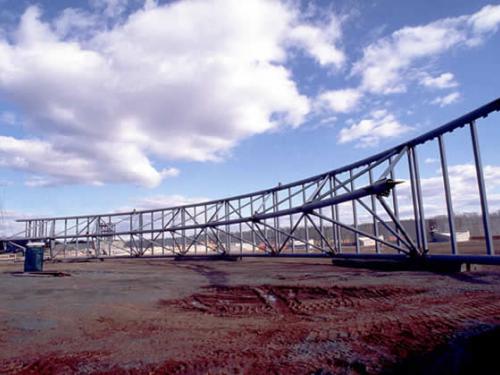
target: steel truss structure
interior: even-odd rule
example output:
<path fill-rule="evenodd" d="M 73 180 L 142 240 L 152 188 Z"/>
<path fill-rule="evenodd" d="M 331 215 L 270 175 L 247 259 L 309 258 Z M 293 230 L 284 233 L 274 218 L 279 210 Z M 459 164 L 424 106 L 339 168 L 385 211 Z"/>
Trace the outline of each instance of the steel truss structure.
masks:
<path fill-rule="evenodd" d="M 344 253 L 359 257 L 369 253 L 377 257 L 397 255 L 412 257 L 426 257 L 429 253 L 429 247 L 418 158 L 418 147 L 429 141 L 437 140 L 450 236 L 450 252 L 444 257 L 457 260 L 465 257 L 458 253 L 452 197 L 445 145 L 445 137 L 456 129 L 463 128 L 468 132 L 474 158 L 485 239 L 485 255 L 476 257 L 476 261 L 484 263 L 500 263 L 495 255 L 489 216 L 487 195 L 476 126 L 478 120 L 500 109 L 500 98 L 449 123 L 402 144 L 346 166 L 312 177 L 268 189 L 218 200 L 168 208 L 93 215 L 21 219 L 25 226 L 23 233 L 2 239 L 17 247 L 23 241 L 43 241 L 48 245 L 50 258 L 69 257 L 163 256 L 228 255 L 254 256 L 259 255 L 288 256 L 338 256 Z M 403 168 L 408 172 L 413 213 L 409 219 L 411 230 L 400 219 L 397 170 Z M 359 223 L 360 211 L 370 220 L 370 228 Z M 360 245 L 360 238 L 372 240 L 373 246 L 367 248 Z M 350 206 L 349 219 L 345 218 L 345 206 Z M 385 238 L 378 233 L 382 230 L 390 235 Z"/>

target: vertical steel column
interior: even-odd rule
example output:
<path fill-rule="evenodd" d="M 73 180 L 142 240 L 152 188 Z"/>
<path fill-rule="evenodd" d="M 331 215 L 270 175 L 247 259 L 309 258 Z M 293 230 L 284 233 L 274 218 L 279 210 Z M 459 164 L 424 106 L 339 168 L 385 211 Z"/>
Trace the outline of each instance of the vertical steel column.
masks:
<path fill-rule="evenodd" d="M 253 246 L 252 252 L 255 253 L 256 246 L 255 245 L 256 241 L 255 232 L 255 227 L 253 222 L 250 223 L 251 228 L 252 244 L 252 248 Z M 250 206 L 251 216 L 253 216 L 255 214 L 254 209 L 254 198 L 252 195 L 250 198 Z"/>
<path fill-rule="evenodd" d="M 55 236 L 55 229 L 56 221 L 54 220 L 51 221 L 50 236 L 49 240 L 50 252 L 50 258 L 53 259 L 54 257 Z"/>
<path fill-rule="evenodd" d="M 339 225 L 335 225 L 336 227 L 338 243 L 338 250 L 341 255 L 343 251 L 342 246 L 342 236 L 341 229 Z M 336 176 L 335 174 L 333 182 L 334 192 L 334 197 L 338 196 L 337 187 L 337 181 Z M 335 211 L 336 221 L 340 221 L 339 207 L 337 203 L 335 206 Z"/>
<path fill-rule="evenodd" d="M 480 199 L 482 214 L 484 233 L 486 245 L 488 255 L 494 255 L 494 248 L 490 226 L 488 204 L 486 192 L 482 162 L 478 137 L 476 127 L 475 121 L 471 121 L 470 126 L 471 136 L 473 148 L 478 186 L 480 195 Z"/>
<path fill-rule="evenodd" d="M 151 229 L 150 238 L 150 242 L 151 250 L 150 255 L 154 255 L 154 232 L 153 234 L 154 228 L 154 214 L 152 210 L 150 213 L 150 231 Z"/>
<path fill-rule="evenodd" d="M 325 246 L 323 238 L 324 236 L 323 224 L 323 220 L 320 216 L 319 221 L 320 240 L 320 246 L 322 250 Z M 322 206 L 319 210 L 320 215 L 323 216 L 323 208 Z M 321 180 L 320 182 L 319 180 L 317 183 L 317 189 L 319 189 Z M 322 194 L 321 193 L 320 189 L 318 192 L 318 195 Z"/>
<path fill-rule="evenodd" d="M 270 251 L 273 251 L 273 249 L 267 249 L 267 248 L 271 242 L 269 239 L 268 232 L 268 228 L 266 224 L 263 229 L 264 233 L 264 238 L 265 240 L 263 246 L 265 246 L 266 249 Z M 266 194 L 265 192 L 262 196 L 262 212 L 266 212 Z M 268 220 L 269 219 L 264 219 L 264 223 L 267 224 Z"/>
<path fill-rule="evenodd" d="M 162 209 L 161 214 L 162 215 L 161 220 L 162 232 L 161 232 L 162 250 L 162 255 L 165 255 L 165 211 L 163 210 Z"/>
<path fill-rule="evenodd" d="M 142 233 L 138 233 L 139 237 L 139 253 L 141 257 L 144 253 L 144 240 L 143 235 Z M 139 221 L 138 225 L 139 231 L 142 231 L 143 229 L 144 224 L 143 223 L 143 214 L 141 211 L 139 214 Z"/>
<path fill-rule="evenodd" d="M 211 230 L 211 240 L 215 245 L 214 244 L 216 253 L 217 252 L 219 248 L 220 245 L 218 241 L 217 240 L 216 231 L 214 234 L 214 230 Z M 212 221 L 218 221 L 219 213 L 218 214 L 219 208 L 219 202 L 216 202 L 215 205 L 215 209 L 213 217 L 211 217 Z"/>
<path fill-rule="evenodd" d="M 111 216 L 108 216 L 108 232 L 109 236 L 107 237 L 108 239 L 108 256 L 111 256 L 112 254 L 112 243 L 113 245 L 115 227 L 112 222 Z"/>
<path fill-rule="evenodd" d="M 306 217 L 306 216 L 303 217 L 304 225 L 304 230 L 305 244 L 305 248 L 307 254 L 309 251 L 310 246 L 309 243 L 309 236 L 308 221 Z M 302 194 L 303 202 L 301 203 L 305 204 L 307 200 L 306 196 L 305 185 L 306 184 L 302 184 L 301 186 L 302 190 Z"/>
<path fill-rule="evenodd" d="M 99 215 L 97 218 L 96 216 L 95 232 L 96 236 L 95 237 L 95 257 L 100 256 L 100 251 L 101 235 L 100 237 L 101 218 Z"/>
<path fill-rule="evenodd" d="M 76 218 L 76 225 L 75 223 L 76 229 L 75 227 L 76 233 L 75 231 L 76 237 L 76 242 L 75 253 L 75 257 L 77 257 L 79 252 L 80 252 L 80 219 L 78 218 Z"/>
<path fill-rule="evenodd" d="M 226 235 L 225 233 L 226 245 L 226 250 L 229 255 L 231 252 L 231 238 L 229 234 L 230 234 L 231 229 L 230 225 L 226 224 L 225 227 Z M 226 221 L 230 220 L 229 219 L 230 214 L 229 211 L 229 200 L 225 201 L 224 202 L 225 215 L 224 216 Z"/>
<path fill-rule="evenodd" d="M 399 207 L 397 195 L 397 186 L 392 187 L 392 201 L 393 205 L 394 215 L 397 221 L 399 222 Z M 392 180 L 396 180 L 396 178 L 394 168 L 390 171 L 390 177 Z M 396 233 L 400 234 L 400 231 L 397 225 L 395 223 L 394 227 L 395 226 Z M 397 245 L 401 247 L 401 242 L 398 236 L 397 241 Z M 394 157 L 390 157 L 392 158 L 389 158 L 389 164 L 391 164 Z"/>
<path fill-rule="evenodd" d="M 339 247 L 338 244 L 338 240 L 337 236 L 336 229 L 337 226 L 333 223 L 331 224 L 332 232 L 332 237 L 333 247 L 334 247 L 337 252 Z M 334 176 L 330 176 L 329 179 L 330 198 L 333 198 L 333 190 Z M 332 220 L 336 221 L 335 211 L 335 207 L 336 206 L 332 205 L 330 207 Z"/>
<path fill-rule="evenodd" d="M 132 255 L 133 251 L 133 219 L 134 213 L 131 213 L 129 217 L 129 230 L 130 234 L 129 237 L 129 241 L 130 255 Z"/>
<path fill-rule="evenodd" d="M 193 215 L 194 220 L 193 225 L 197 220 L 197 207 L 199 206 L 194 206 L 193 211 Z M 194 249 L 195 256 L 197 253 L 198 241 L 197 241 L 193 243 Z M 194 230 L 193 237 L 193 239 L 197 237 L 197 235 Z M 204 230 L 200 228 L 200 231 Z M 201 236 L 201 231 L 200 234 Z"/>
<path fill-rule="evenodd" d="M 454 219 L 454 213 L 452 203 L 451 191 L 450 187 L 448 171 L 446 152 L 443 137 L 441 134 L 438 138 L 439 149 L 442 174 L 445 192 L 445 196 L 447 209 L 448 220 L 450 235 L 452 255 L 457 254 L 457 246 L 455 226 Z"/>
<path fill-rule="evenodd" d="M 243 237 L 242 224 L 240 221 L 239 225 L 239 229 L 240 245 L 240 257 L 242 256 L 243 252 Z M 241 198 L 239 198 L 238 201 L 238 212 L 241 217 L 243 217 L 244 216 L 241 209 Z"/>
<path fill-rule="evenodd" d="M 292 194 L 290 186 L 288 189 L 288 195 L 289 209 L 291 209 L 293 204 L 292 199 Z M 293 222 L 293 214 L 290 214 L 289 217 L 289 225 L 290 223 L 289 231 L 290 236 L 291 234 L 294 223 Z M 290 239 L 292 245 L 291 248 L 293 254 L 295 251 L 295 241 L 294 239 Z"/>
<path fill-rule="evenodd" d="M 86 235 L 86 249 L 87 251 L 86 256 L 89 256 L 90 254 L 90 217 L 87 217 Z"/>
<path fill-rule="evenodd" d="M 416 233 L 417 246 L 420 252 L 422 250 L 422 244 L 420 231 L 419 218 L 418 202 L 416 190 L 415 177 L 413 157 L 413 154 L 409 148 L 407 154 L 409 166 L 411 189 L 413 207 L 414 215 L 414 221 Z"/>
<path fill-rule="evenodd" d="M 230 249 L 228 247 L 226 235 L 223 232 L 229 233 L 227 224 L 226 226 L 213 226 L 214 237 L 216 242 L 221 249 L 228 253 Z M 223 218 L 227 216 L 227 209 L 225 201 L 220 201 L 221 206 L 219 211 L 217 213 L 215 222 L 221 222 Z M 221 230 L 219 231 L 219 227 Z"/>
<path fill-rule="evenodd" d="M 205 254 L 208 255 L 209 236 L 208 231 L 208 227 L 205 227 L 205 236 L 204 234 L 205 242 Z M 208 205 L 204 205 L 204 221 L 206 225 L 208 222 Z"/>
<path fill-rule="evenodd" d="M 66 255 L 67 239 L 68 220 L 66 217 L 64 220 L 64 239 L 63 256 L 65 259 Z"/>
<path fill-rule="evenodd" d="M 357 211 L 356 200 L 352 200 L 353 219 L 354 223 L 354 228 L 358 230 L 358 224 Z M 359 234 L 356 232 L 354 235 L 355 240 L 355 244 L 356 254 L 360 254 Z M 355 191 L 355 186 L 353 178 L 353 173 L 352 168 L 349 172 L 349 177 L 351 180 L 350 184 L 351 190 L 351 191 Z"/>
<path fill-rule="evenodd" d="M 418 203 L 419 209 L 419 224 L 421 228 L 422 243 L 424 251 L 427 252 L 428 250 L 428 246 L 426 228 L 425 215 L 423 201 L 423 196 L 421 187 L 421 183 L 419 170 L 419 166 L 416 148 L 414 146 L 411 150 L 413 154 L 413 158 L 415 173 L 417 192 Z"/>
<path fill-rule="evenodd" d="M 373 216 L 373 230 L 374 236 L 378 239 L 379 237 L 379 233 L 377 220 L 375 216 Z M 371 206 L 372 210 L 375 214 L 376 215 L 377 214 L 376 203 L 376 199 L 374 195 L 371 195 Z M 372 169 L 369 169 L 369 181 L 370 185 L 373 184 L 373 173 Z M 375 249 L 377 254 L 381 253 L 380 252 L 380 245 L 378 241 L 375 241 Z"/>
<path fill-rule="evenodd" d="M 231 252 L 231 238 L 229 235 L 230 231 L 231 233 L 231 228 L 227 223 L 224 227 L 226 233 L 222 233 L 222 230 L 219 236 L 219 233 L 217 233 L 222 243 L 223 238 L 224 240 L 224 246 L 226 249 L 226 251 L 229 255 Z M 225 218 L 226 221 L 229 220 L 229 206 L 228 201 L 223 201 L 222 203 L 224 206 L 224 213 L 222 217 Z"/>
<path fill-rule="evenodd" d="M 186 230 L 184 229 L 181 230 L 182 236 L 182 253 L 185 254 L 187 249 L 186 238 Z M 183 228 L 186 224 L 186 209 L 188 208 L 182 208 L 181 211 L 181 225 Z"/>
<path fill-rule="evenodd" d="M 277 191 L 273 191 L 272 193 L 272 197 L 273 211 L 274 212 L 278 211 L 277 204 L 278 201 L 277 196 Z M 279 249 L 280 247 L 279 234 L 278 230 L 274 230 L 274 240 L 275 244 L 274 245 L 276 249 Z M 275 229 L 279 229 L 279 219 L 280 218 L 276 217 L 273 220 L 273 224 Z"/>

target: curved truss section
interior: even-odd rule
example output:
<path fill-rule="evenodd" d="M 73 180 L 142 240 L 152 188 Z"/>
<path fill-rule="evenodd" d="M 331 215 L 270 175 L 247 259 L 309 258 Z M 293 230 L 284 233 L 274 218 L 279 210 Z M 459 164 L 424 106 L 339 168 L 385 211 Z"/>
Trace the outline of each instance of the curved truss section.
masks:
<path fill-rule="evenodd" d="M 409 141 L 360 161 L 313 177 L 261 191 L 208 202 L 161 209 L 106 214 L 28 219 L 19 221 L 25 223 L 25 230 L 20 234 L 3 239 L 4 244 L 22 247 L 29 241 L 44 241 L 50 250 L 50 257 L 77 257 L 148 256 L 229 254 L 246 255 L 324 254 L 328 255 L 349 254 L 357 255 L 368 254 L 380 255 L 399 254 L 422 256 L 429 252 L 428 229 L 424 209 L 418 155 L 418 148 L 427 141 L 437 142 L 448 219 L 450 255 L 457 255 L 457 241 L 445 145 L 445 135 L 459 128 L 467 132 L 474 158 L 485 239 L 485 255 L 494 256 L 494 249 L 489 218 L 484 176 L 475 121 L 500 109 L 500 98 L 449 123 Z M 399 208 L 401 200 L 397 185 L 403 182 L 409 185 L 412 213 L 401 217 Z M 405 180 L 397 180 L 399 172 Z"/>

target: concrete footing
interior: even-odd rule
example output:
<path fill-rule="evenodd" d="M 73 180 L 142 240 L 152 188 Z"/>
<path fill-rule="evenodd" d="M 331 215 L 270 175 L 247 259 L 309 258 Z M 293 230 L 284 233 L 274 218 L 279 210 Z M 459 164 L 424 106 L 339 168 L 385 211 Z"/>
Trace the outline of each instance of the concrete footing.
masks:
<path fill-rule="evenodd" d="M 61 277 L 72 276 L 68 273 L 59 271 L 43 271 L 39 272 L 11 272 L 11 275 L 15 276 L 26 277 L 48 277 L 46 276 L 53 277 Z"/>
<path fill-rule="evenodd" d="M 416 260 L 412 259 L 398 260 L 391 260 L 383 259 L 379 260 L 375 259 L 333 259 L 332 264 L 336 266 L 354 268 L 362 268 L 383 271 L 424 271 L 444 273 L 448 273 L 467 272 L 480 270 L 481 266 L 479 265 L 457 261 L 445 261 L 422 259 Z"/>
<path fill-rule="evenodd" d="M 185 256 L 179 255 L 172 258 L 176 261 L 229 261 L 233 262 L 242 260 L 240 259 L 242 258 L 238 255 L 234 255 L 221 254 L 217 255 L 193 255 Z"/>

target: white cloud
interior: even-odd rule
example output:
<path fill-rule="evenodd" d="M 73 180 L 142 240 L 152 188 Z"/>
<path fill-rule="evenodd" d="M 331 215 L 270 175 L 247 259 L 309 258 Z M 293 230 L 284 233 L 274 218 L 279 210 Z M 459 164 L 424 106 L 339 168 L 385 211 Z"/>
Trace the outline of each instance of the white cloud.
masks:
<path fill-rule="evenodd" d="M 99 14 L 67 9 L 57 19 L 47 22 L 41 21 L 39 8 L 31 7 L 26 10 L 15 33 L 8 38 L 0 38 L 0 94 L 23 110 L 27 131 L 38 140 L 8 138 L 0 151 L 3 166 L 28 171 L 37 176 L 33 183 L 80 183 L 133 182 L 147 186 L 157 186 L 168 174 L 154 164 L 178 160 L 201 161 L 221 160 L 242 139 L 284 126 L 298 127 L 310 110 L 309 99 L 299 92 L 289 70 L 285 67 L 290 49 L 302 48 L 322 65 L 341 66 L 344 54 L 335 46 L 341 32 L 334 16 L 326 26 L 312 25 L 301 21 L 298 9 L 280 2 L 261 0 L 238 2 L 227 0 L 191 0 L 158 6 L 152 1 L 126 18 L 123 14 L 124 1 L 94 1 L 96 7 L 104 11 L 104 22 Z M 108 22 L 109 17 L 122 17 L 120 22 Z"/>
<path fill-rule="evenodd" d="M 354 141 L 358 141 L 358 147 L 364 147 L 374 146 L 379 143 L 381 139 L 385 139 L 397 137 L 411 130 L 411 127 L 400 123 L 393 114 L 389 113 L 385 110 L 378 110 L 372 112 L 369 118 L 364 119 L 348 127 L 344 127 L 339 133 L 338 138 L 338 143 L 346 143 Z"/>
<path fill-rule="evenodd" d="M 351 77 L 360 77 L 360 82 L 357 87 L 327 91 L 317 96 L 316 100 L 317 108 L 326 108 L 332 112 L 347 113 L 353 110 L 365 95 L 371 94 L 380 95 L 405 92 L 409 83 L 417 83 L 426 87 L 437 89 L 444 89 L 453 88 L 459 86 L 452 72 L 446 72 L 434 77 L 427 72 L 429 60 L 454 48 L 470 48 L 482 43 L 489 35 L 497 30 L 500 23 L 500 5 L 484 7 L 474 14 L 442 19 L 423 25 L 402 28 L 385 37 L 370 44 L 364 49 L 361 59 L 354 63 L 351 70 Z M 456 102 L 461 96 L 457 91 L 448 95 L 437 98 L 433 103 L 443 106 Z M 362 123 L 360 128 L 343 129 L 339 140 L 351 140 L 349 134 L 370 126 L 370 121 Z M 370 144 L 365 142 L 359 146 L 365 146 Z"/>
<path fill-rule="evenodd" d="M 346 113 L 352 111 L 358 104 L 362 96 L 362 94 L 359 90 L 355 89 L 343 89 L 339 90 L 333 90 L 327 91 L 319 95 L 318 100 L 321 105 L 325 105 L 330 109 L 335 112 Z"/>
<path fill-rule="evenodd" d="M 427 158 L 423 161 L 427 164 L 433 164 L 439 162 L 439 159 L 435 158 Z"/>
<path fill-rule="evenodd" d="M 439 106 L 442 107 L 452 104 L 456 102 L 460 99 L 461 96 L 459 92 L 454 92 L 444 96 L 440 96 L 434 99 L 431 103 Z"/>
<path fill-rule="evenodd" d="M 487 5 L 481 9 L 481 10 L 474 14 L 468 19 L 468 23 L 472 26 L 475 32 L 478 33 L 496 32 L 500 23 L 500 5 Z"/>
<path fill-rule="evenodd" d="M 424 74 L 419 83 L 430 88 L 436 88 L 441 89 L 452 88 L 458 86 L 458 83 L 456 82 L 452 73 L 447 72 L 440 75 L 436 77 L 433 77 L 427 74 Z"/>
<path fill-rule="evenodd" d="M 337 121 L 338 120 L 336 116 L 331 116 L 323 118 L 322 118 L 319 123 L 318 126 L 333 126 Z"/>
<path fill-rule="evenodd" d="M 42 170 L 45 176 L 34 176 L 27 181 L 27 186 L 44 186 L 65 183 L 91 183 L 97 186 L 107 181 L 116 182 L 129 182 L 134 183 L 139 181 L 146 186 L 156 186 L 163 178 L 176 176 L 179 172 L 175 168 L 171 168 L 158 171 L 153 167 L 148 159 L 131 143 L 97 143 L 91 146 L 95 153 L 108 162 L 101 164 L 100 159 L 85 158 L 79 155 L 77 150 L 73 153 L 68 151 L 62 152 L 54 148 L 52 144 L 38 140 L 21 140 L 11 137 L 0 136 L 0 167 L 9 167 L 35 174 Z"/>
<path fill-rule="evenodd" d="M 449 22 L 439 21 L 428 25 L 416 27 L 406 27 L 395 32 L 388 38 L 383 39 L 365 48 L 363 58 L 354 65 L 353 72 L 362 76 L 361 84 L 364 90 L 376 93 L 386 93 L 403 92 L 406 88 L 402 79 L 403 71 L 410 66 L 413 61 L 424 56 L 439 53 L 458 43 L 462 39 L 461 34 L 449 33 Z"/>
<path fill-rule="evenodd" d="M 293 28 L 288 36 L 290 40 L 303 48 L 313 57 L 317 60 L 320 65 L 327 65 L 332 64 L 338 68 L 339 68 L 345 63 L 345 54 L 336 45 L 341 36 L 341 31 L 338 19 L 332 15 L 329 24 L 323 27 L 319 27 L 310 25 L 299 25 Z"/>
<path fill-rule="evenodd" d="M 410 27 L 405 27 L 394 32 L 389 36 L 372 43 L 364 49 L 362 58 L 354 65 L 352 73 L 361 77 L 361 88 L 369 92 L 383 94 L 402 92 L 406 91 L 406 83 L 419 76 L 410 70 L 422 59 L 444 53 L 454 47 L 461 46 L 467 47 L 476 45 L 483 40 L 487 34 L 496 31 L 500 22 L 500 5 L 484 7 L 476 13 L 458 17 L 441 19 L 425 25 Z"/>

